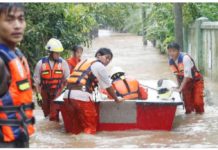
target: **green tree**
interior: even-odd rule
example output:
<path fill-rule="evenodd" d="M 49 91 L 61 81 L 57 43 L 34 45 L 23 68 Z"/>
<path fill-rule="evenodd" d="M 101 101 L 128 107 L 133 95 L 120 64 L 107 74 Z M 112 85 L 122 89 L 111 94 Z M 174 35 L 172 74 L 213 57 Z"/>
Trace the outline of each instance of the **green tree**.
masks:
<path fill-rule="evenodd" d="M 174 29 L 175 31 L 174 23 L 175 15 L 174 17 L 173 10 L 173 4 L 169 3 L 151 3 L 149 4 L 144 4 L 148 6 L 144 7 L 144 8 L 146 12 L 146 19 L 143 20 L 144 26 L 143 31 L 146 32 L 144 39 L 147 39 L 151 41 L 155 40 L 159 41 L 158 47 L 160 48 L 161 52 L 165 53 L 165 48 L 168 43 L 175 40 Z M 182 12 L 182 17 L 183 23 L 182 27 L 185 29 L 194 22 L 196 18 L 202 17 L 206 17 L 210 20 L 213 21 L 218 20 L 218 13 L 217 9 L 218 7 L 218 3 L 183 3 Z M 182 31 L 180 26 L 179 32 L 180 31 Z"/>
<path fill-rule="evenodd" d="M 130 28 L 126 26 L 128 24 L 126 24 L 130 16 L 131 17 L 133 14 L 134 10 L 138 9 L 139 8 L 138 4 L 130 3 L 97 3 L 96 6 L 95 13 L 97 14 L 96 16 L 96 20 L 102 29 L 103 28 L 109 28 L 118 31 L 123 32 L 127 32 Z M 127 23 L 130 24 L 130 22 Z M 138 32 L 137 30 L 136 32 Z"/>
<path fill-rule="evenodd" d="M 65 49 L 66 50 L 71 48 L 75 44 L 79 44 L 88 45 L 91 41 L 89 34 L 92 30 L 97 24 L 97 23 L 91 12 L 90 13 L 89 5 L 85 4 L 79 4 L 69 3 L 71 4 L 63 3 L 26 3 L 26 15 L 27 27 L 24 39 L 22 43 L 21 42 L 21 47 L 26 55 L 30 64 L 31 70 L 33 71 L 34 66 L 39 59 L 46 54 L 44 47 L 48 40 L 53 37 L 58 38 L 62 43 Z M 67 55 L 68 51 L 64 51 L 64 55 Z"/>
<path fill-rule="evenodd" d="M 165 53 L 165 48 L 167 43 L 175 39 L 174 36 L 174 21 L 173 8 L 172 4 L 168 3 L 150 3 L 152 4 L 146 4 L 149 6 L 145 7 L 146 9 L 146 18 L 144 24 L 144 30 L 146 30 L 146 37 L 145 39 L 152 41 L 157 40 L 161 42 L 157 45 L 160 49 L 161 53 Z"/>

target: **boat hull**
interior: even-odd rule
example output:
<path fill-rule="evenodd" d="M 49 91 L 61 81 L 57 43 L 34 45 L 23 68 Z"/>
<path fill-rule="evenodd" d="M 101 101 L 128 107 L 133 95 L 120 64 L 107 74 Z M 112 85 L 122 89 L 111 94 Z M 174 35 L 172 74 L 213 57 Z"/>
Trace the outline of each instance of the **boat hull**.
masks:
<path fill-rule="evenodd" d="M 164 100 L 159 98 L 157 91 L 148 88 L 148 100 L 126 100 L 121 103 L 115 103 L 113 100 L 103 99 L 101 94 L 97 93 L 98 95 L 96 99 L 95 105 L 97 113 L 97 131 L 108 131 L 129 130 L 133 129 L 148 130 L 166 130 L 168 131 L 172 129 L 176 111 L 177 105 L 183 105 L 179 92 L 173 92 L 169 98 Z M 61 111 L 64 122 L 64 125 L 67 132 L 71 132 L 73 128 L 78 128 L 78 132 L 80 127 L 76 127 L 72 121 L 72 113 L 66 111 L 66 107 L 70 107 L 64 103 L 64 97 L 63 95 L 55 100 L 55 102 L 61 105 Z M 157 81 L 151 80 L 146 81 L 140 81 L 144 85 L 148 85 L 153 88 L 157 88 Z M 169 82 L 172 87 L 176 86 L 170 79 Z M 68 92 L 66 90 L 65 96 L 68 96 Z"/>
<path fill-rule="evenodd" d="M 100 103 L 102 102 L 96 104 L 96 106 L 98 114 L 97 118 L 98 122 L 97 130 L 100 131 L 106 131 L 127 130 L 133 129 L 150 130 L 168 130 L 168 131 L 172 129 L 173 123 L 175 116 L 177 106 L 181 104 L 182 103 L 147 103 L 146 101 L 142 102 L 132 101 L 128 101 L 129 104 L 116 104 L 113 102 L 103 102 L 104 104 Z M 104 112 L 107 111 L 107 114 Z M 128 106 L 123 106 L 126 105 Z"/>

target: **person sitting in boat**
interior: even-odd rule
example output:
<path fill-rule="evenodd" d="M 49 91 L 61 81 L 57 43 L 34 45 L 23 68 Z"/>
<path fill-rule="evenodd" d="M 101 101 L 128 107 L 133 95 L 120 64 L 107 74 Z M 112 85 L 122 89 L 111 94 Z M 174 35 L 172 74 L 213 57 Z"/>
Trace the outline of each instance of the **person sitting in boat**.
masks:
<path fill-rule="evenodd" d="M 117 96 L 119 96 L 127 100 L 132 100 L 137 99 L 146 100 L 148 96 L 148 91 L 147 89 L 142 87 L 137 80 L 131 77 L 127 77 L 125 74 L 124 70 L 120 67 L 114 67 L 111 69 L 111 73 L 112 85 L 113 87 L 116 91 Z M 107 95 L 109 99 L 111 98 L 104 89 L 100 91 L 104 92 L 102 93 Z"/>
<path fill-rule="evenodd" d="M 77 64 L 73 72 L 70 76 L 67 81 L 67 89 L 64 96 L 64 103 L 63 107 L 65 108 L 64 111 L 66 111 L 65 115 L 63 115 L 65 125 L 65 129 L 69 125 L 70 127 L 68 131 L 74 134 L 77 134 L 81 132 L 84 132 L 88 134 L 95 134 L 97 125 L 97 113 L 94 101 L 91 97 L 95 87 L 99 86 L 102 88 L 106 89 L 113 99 L 118 103 L 123 101 L 123 98 L 118 99 L 113 88 L 111 84 L 110 79 L 105 67 L 109 64 L 113 57 L 111 50 L 107 48 L 100 48 L 96 53 L 94 58 L 86 59 Z"/>

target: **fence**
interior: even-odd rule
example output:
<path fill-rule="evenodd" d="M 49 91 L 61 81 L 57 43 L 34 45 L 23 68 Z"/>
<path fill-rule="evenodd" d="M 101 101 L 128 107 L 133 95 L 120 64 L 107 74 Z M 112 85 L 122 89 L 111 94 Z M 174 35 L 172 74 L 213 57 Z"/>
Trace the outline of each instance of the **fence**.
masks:
<path fill-rule="evenodd" d="M 185 51 L 191 55 L 194 59 L 198 67 L 203 74 L 208 77 L 212 80 L 214 81 L 218 81 L 218 21 L 216 22 L 212 22 L 207 19 L 208 18 L 202 17 L 198 19 L 197 19 L 193 25 L 189 27 L 184 30 L 184 44 L 183 46 Z"/>

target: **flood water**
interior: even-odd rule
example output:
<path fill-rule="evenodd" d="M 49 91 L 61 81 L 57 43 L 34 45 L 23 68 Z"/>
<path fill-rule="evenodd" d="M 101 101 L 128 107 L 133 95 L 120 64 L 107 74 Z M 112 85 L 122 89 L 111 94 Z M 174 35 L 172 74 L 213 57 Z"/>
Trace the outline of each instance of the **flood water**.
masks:
<path fill-rule="evenodd" d="M 177 107 L 176 117 L 175 117 L 172 131 L 147 131 L 137 130 L 106 132 L 99 132 L 95 135 L 89 135 L 85 134 L 73 135 L 65 132 L 64 125 L 62 119 L 59 123 L 47 121 L 49 120 L 43 117 L 43 113 L 38 106 L 35 111 L 36 121 L 36 133 L 31 138 L 29 147 L 38 148 L 42 147 L 47 148 L 57 147 L 55 148 L 99 148 L 103 147 L 108 148 L 158 148 L 163 147 L 186 148 L 195 148 L 218 147 L 218 90 L 218 84 L 211 81 L 207 78 L 205 78 L 205 113 L 201 115 L 192 114 L 188 115 L 184 115 L 184 110 L 182 106 Z M 108 66 L 108 71 L 113 66 L 120 66 L 125 70 L 127 75 L 133 76 L 138 79 L 143 80 L 157 80 L 162 78 L 167 79 L 175 80 L 169 69 L 167 62 L 167 55 L 160 55 L 159 51 L 155 49 L 149 42 L 148 46 L 143 46 L 142 41 L 142 37 L 129 34 L 113 33 L 103 30 L 100 31 L 100 36 L 93 41 L 90 48 L 85 48 L 83 58 L 93 57 L 97 49 L 104 47 L 110 48 L 114 52 L 114 57 L 112 61 Z"/>

